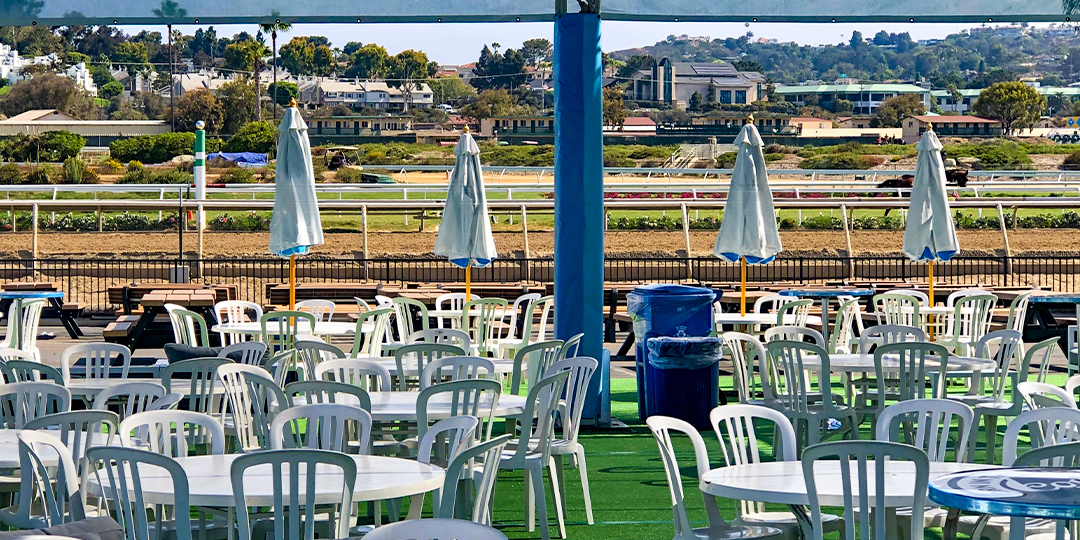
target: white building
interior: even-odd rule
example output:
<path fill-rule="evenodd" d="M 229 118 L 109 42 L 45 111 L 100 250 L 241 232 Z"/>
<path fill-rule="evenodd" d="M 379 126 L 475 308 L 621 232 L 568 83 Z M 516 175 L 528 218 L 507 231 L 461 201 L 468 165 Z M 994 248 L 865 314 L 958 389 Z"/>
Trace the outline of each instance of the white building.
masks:
<path fill-rule="evenodd" d="M 56 54 L 52 54 L 27 58 L 20 55 L 18 51 L 7 45 L 0 44 L 0 77 L 6 80 L 8 84 L 14 84 L 29 77 L 24 72 L 24 68 L 28 66 L 42 66 L 51 67 L 59 64 L 59 59 Z M 88 67 L 85 63 L 79 63 L 59 73 L 59 74 L 73 79 L 79 87 L 88 92 L 96 94 L 97 88 L 92 79 Z"/>
<path fill-rule="evenodd" d="M 390 86 L 384 81 L 329 80 L 321 79 L 303 83 L 299 89 L 299 101 L 318 106 L 330 106 L 343 105 L 355 108 L 371 108 L 391 110 L 405 110 L 407 101 L 407 108 L 429 108 L 433 106 L 433 91 L 427 84 L 422 83 L 406 92 L 403 88 Z"/>

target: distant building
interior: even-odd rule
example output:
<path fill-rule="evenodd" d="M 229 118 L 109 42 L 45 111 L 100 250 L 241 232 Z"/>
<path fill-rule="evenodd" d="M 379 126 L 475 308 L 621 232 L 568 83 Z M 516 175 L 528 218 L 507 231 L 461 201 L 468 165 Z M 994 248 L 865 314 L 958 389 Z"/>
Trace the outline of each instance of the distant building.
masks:
<path fill-rule="evenodd" d="M 340 116 L 324 118 L 311 118 L 307 120 L 310 135 L 337 135 L 370 136 L 390 135 L 405 131 L 410 131 L 412 127 L 412 117 L 405 115 L 389 115 L 385 116 Z"/>
<path fill-rule="evenodd" d="M 54 53 L 42 56 L 28 57 L 21 56 L 17 50 L 8 45 L 0 44 L 0 78 L 4 78 L 9 85 L 30 78 L 22 69 L 28 66 L 45 66 L 51 68 L 59 64 L 59 57 Z M 73 79 L 78 87 L 90 93 L 96 94 L 97 88 L 90 75 L 88 67 L 85 63 L 80 62 L 59 72 L 59 75 Z"/>
<path fill-rule="evenodd" d="M 691 117 L 689 124 L 662 124 L 657 126 L 656 130 L 657 134 L 706 136 L 713 135 L 736 135 L 749 120 L 751 113 L 739 111 L 716 111 L 706 115 Z M 798 133 L 798 128 L 789 124 L 791 115 L 763 112 L 753 112 L 754 123 L 762 134 L 780 134 L 793 135 Z"/>
<path fill-rule="evenodd" d="M 694 92 L 700 94 L 705 102 L 725 104 L 747 104 L 765 99 L 766 78 L 758 72 L 740 72 L 731 64 L 726 62 L 708 63 L 673 62 L 666 58 L 661 60 L 650 70 L 642 70 L 634 74 L 631 91 L 632 99 L 639 101 L 652 101 L 665 103 L 683 111 L 687 108 Z"/>
<path fill-rule="evenodd" d="M 789 125 L 796 126 L 800 131 L 805 130 L 819 130 L 832 129 L 833 125 L 832 120 L 807 117 L 793 117 L 788 120 Z"/>
<path fill-rule="evenodd" d="M 480 135 L 484 137 L 494 137 L 498 135 L 513 135 L 548 134 L 553 135 L 555 131 L 554 124 L 554 118 L 550 116 L 504 116 L 480 119 Z"/>
<path fill-rule="evenodd" d="M 942 111 L 963 114 L 973 111 L 974 104 L 983 89 L 961 89 L 957 91 L 959 99 L 947 90 L 936 90 L 931 92 L 932 99 Z M 1033 86 L 1038 93 L 1047 97 L 1059 95 L 1068 100 L 1080 99 L 1080 87 L 1069 87 Z M 1062 111 L 1052 111 L 1048 109 L 1045 113 L 1049 115 Z"/>
<path fill-rule="evenodd" d="M 173 91 L 178 98 L 188 92 L 204 89 L 216 94 L 222 86 L 234 80 L 224 77 L 214 72 L 199 72 L 197 73 L 187 73 L 174 75 L 173 82 Z"/>
<path fill-rule="evenodd" d="M 916 143 L 928 129 L 931 123 L 937 135 L 942 136 L 965 137 L 1000 137 L 1003 133 L 1002 123 L 999 121 L 970 116 L 953 115 L 951 116 L 941 115 L 935 116 L 913 116 L 906 118 L 902 121 L 902 138 L 905 143 Z"/>
<path fill-rule="evenodd" d="M 424 82 L 407 92 L 403 88 L 390 86 L 384 81 L 325 80 L 321 79 L 302 83 L 299 87 L 299 101 L 318 106 L 332 106 L 343 105 L 355 108 L 371 108 L 391 110 L 402 110 L 406 108 L 429 108 L 433 106 L 433 90 Z"/>
<path fill-rule="evenodd" d="M 650 118 L 646 116 L 644 117 L 628 117 L 624 120 L 621 131 L 626 132 L 642 133 L 646 132 L 651 133 L 655 133 L 656 129 L 656 123 Z"/>
<path fill-rule="evenodd" d="M 844 116 L 836 118 L 839 128 L 846 129 L 867 129 L 871 128 L 872 117 L 868 116 Z"/>
<path fill-rule="evenodd" d="M 467 82 L 473 77 L 473 72 L 476 66 L 475 62 L 459 65 L 440 65 L 435 77 L 443 77 L 452 76 L 460 78 Z"/>
<path fill-rule="evenodd" d="M 826 109 L 831 109 L 837 100 L 846 100 L 853 104 L 855 115 L 872 115 L 884 100 L 894 96 L 916 94 L 922 99 L 926 107 L 930 109 L 930 90 L 913 84 L 832 84 L 830 85 L 798 85 L 777 87 L 774 92 L 775 97 L 799 106 L 814 103 Z"/>
<path fill-rule="evenodd" d="M 78 134 L 88 138 L 98 138 L 99 141 L 127 137 L 165 133 L 171 131 L 168 123 L 160 120 L 81 120 L 55 109 L 29 110 L 0 122 L 0 136 L 10 136 L 19 134 L 38 133 L 50 131 L 66 131 Z M 90 144 L 96 147 L 95 141 L 91 140 Z"/>

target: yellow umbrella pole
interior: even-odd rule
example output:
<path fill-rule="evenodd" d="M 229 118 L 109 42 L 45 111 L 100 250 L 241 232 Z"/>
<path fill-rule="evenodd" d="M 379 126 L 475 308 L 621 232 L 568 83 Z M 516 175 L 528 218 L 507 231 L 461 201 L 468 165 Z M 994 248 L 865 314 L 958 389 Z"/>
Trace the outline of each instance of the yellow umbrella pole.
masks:
<path fill-rule="evenodd" d="M 929 303 L 931 307 L 936 304 L 934 294 L 934 279 L 933 275 L 934 261 L 930 260 L 928 263 L 928 275 Z"/>
<path fill-rule="evenodd" d="M 747 264 L 745 258 L 740 258 L 741 268 L 741 316 L 746 316 L 746 303 L 747 281 Z"/>
<path fill-rule="evenodd" d="M 466 302 L 471 301 L 471 258 L 466 267 L 465 278 L 465 286 Z"/>
<path fill-rule="evenodd" d="M 296 292 L 296 258 L 295 254 L 291 254 L 289 261 L 289 310 L 295 310 Z"/>

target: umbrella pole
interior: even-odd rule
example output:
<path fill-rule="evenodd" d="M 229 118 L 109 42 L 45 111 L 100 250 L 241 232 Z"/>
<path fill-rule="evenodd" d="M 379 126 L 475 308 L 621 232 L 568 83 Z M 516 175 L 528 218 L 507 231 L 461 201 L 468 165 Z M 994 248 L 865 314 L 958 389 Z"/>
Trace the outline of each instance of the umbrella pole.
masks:
<path fill-rule="evenodd" d="M 936 306 L 935 305 L 933 269 L 934 265 L 934 260 L 928 260 L 928 295 L 930 307 Z M 934 325 L 930 325 L 930 340 L 934 339 L 933 331 L 934 329 Z"/>
<path fill-rule="evenodd" d="M 746 316 L 746 303 L 747 281 L 747 264 L 745 258 L 740 258 L 741 268 L 741 316 Z"/>
<path fill-rule="evenodd" d="M 465 285 L 466 303 L 471 301 L 471 259 L 465 269 Z"/>
<path fill-rule="evenodd" d="M 289 310 L 295 310 L 296 292 L 296 257 L 294 253 L 289 259 Z"/>

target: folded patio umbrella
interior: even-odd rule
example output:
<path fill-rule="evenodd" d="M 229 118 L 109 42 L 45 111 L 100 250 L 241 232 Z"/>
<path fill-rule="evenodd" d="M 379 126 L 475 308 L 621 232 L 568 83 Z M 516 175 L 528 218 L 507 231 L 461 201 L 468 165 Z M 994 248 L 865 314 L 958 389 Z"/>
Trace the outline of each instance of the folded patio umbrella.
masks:
<path fill-rule="evenodd" d="M 714 255 L 731 262 L 741 261 L 742 303 L 742 315 L 746 313 L 746 264 L 764 264 L 772 261 L 782 249 L 763 151 L 763 142 L 751 116 L 749 121 L 742 129 L 736 139 L 737 157 L 731 180 L 720 230 L 714 248 Z"/>
<path fill-rule="evenodd" d="M 314 177 L 307 126 L 293 101 L 287 109 L 279 126 L 279 137 L 277 151 L 274 206 L 270 230 L 269 250 L 273 255 L 290 258 L 290 309 L 295 308 L 295 256 L 308 253 L 310 247 L 323 244 L 323 235 L 314 183 Z"/>
<path fill-rule="evenodd" d="M 480 161 L 480 149 L 466 128 L 455 148 L 455 165 L 451 175 L 444 210 L 434 251 L 436 255 L 447 257 L 451 263 L 466 268 L 466 297 L 471 299 L 471 266 L 483 267 L 491 263 L 497 256 L 486 205 L 486 197 Z"/>
<path fill-rule="evenodd" d="M 930 301 L 933 305 L 933 262 L 950 260 L 960 249 L 946 192 L 945 168 L 940 152 L 943 146 L 930 126 L 916 146 L 918 154 L 915 176 L 912 188 L 903 245 L 903 252 L 914 261 L 926 261 L 928 265 L 928 274 Z"/>

